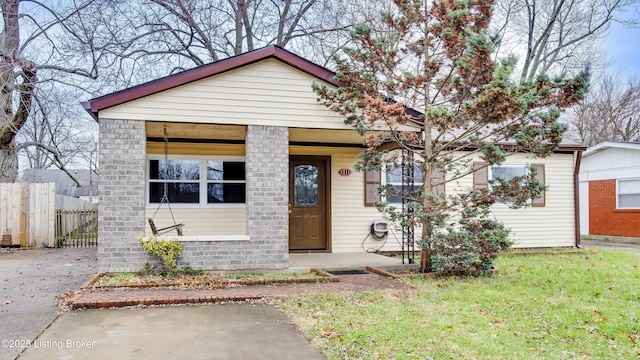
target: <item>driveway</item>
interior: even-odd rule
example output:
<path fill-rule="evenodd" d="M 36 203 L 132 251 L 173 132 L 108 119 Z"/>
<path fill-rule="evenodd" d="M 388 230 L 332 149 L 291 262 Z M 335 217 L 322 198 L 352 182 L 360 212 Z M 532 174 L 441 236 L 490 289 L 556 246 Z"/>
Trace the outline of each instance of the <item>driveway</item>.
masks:
<path fill-rule="evenodd" d="M 79 289 L 81 285 L 98 272 L 97 267 L 96 248 L 52 249 L 37 249 L 33 250 L 9 249 L 1 248 L 0 253 L 0 273 L 2 277 L 0 286 L 0 359 L 14 359 L 23 349 L 21 345 L 36 338 L 57 316 L 60 312 L 60 308 L 56 304 L 56 295 Z"/>
<path fill-rule="evenodd" d="M 611 242 L 598 241 L 586 240 L 582 240 L 581 243 L 586 248 L 601 248 L 608 249 L 625 251 L 630 252 L 640 253 L 640 244 L 623 243 Z"/>
<path fill-rule="evenodd" d="M 286 317 L 276 306 L 260 304 L 216 304 L 214 305 L 114 309 L 65 312 L 20 356 L 19 360 L 58 359 L 72 360 L 77 359 L 107 360 L 112 359 L 213 359 L 219 360 L 242 359 L 321 360 L 326 358 L 296 331 L 294 326 L 286 322 Z"/>
<path fill-rule="evenodd" d="M 56 304 L 56 295 L 76 290 L 98 272 L 95 247 L 78 249 L 0 250 L 0 271 L 4 278 L 0 286 L 0 360 L 27 359 L 147 359 L 170 358 L 207 359 L 299 359 L 319 360 L 326 358 L 286 320 L 285 316 L 276 306 L 259 304 L 231 304 L 221 305 L 139 308 L 62 312 Z"/>

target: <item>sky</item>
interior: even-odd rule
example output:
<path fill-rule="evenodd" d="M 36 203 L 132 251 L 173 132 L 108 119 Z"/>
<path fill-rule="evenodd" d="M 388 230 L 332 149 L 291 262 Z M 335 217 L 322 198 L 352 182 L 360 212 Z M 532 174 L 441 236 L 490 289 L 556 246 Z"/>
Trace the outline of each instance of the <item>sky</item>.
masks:
<path fill-rule="evenodd" d="M 617 23 L 613 23 L 611 27 L 610 32 L 604 43 L 604 47 L 608 54 L 609 59 L 613 62 L 610 66 L 609 71 L 613 73 L 619 70 L 625 77 L 632 76 L 636 76 L 640 77 L 640 28 L 627 28 Z M 630 12 L 629 15 L 633 14 L 640 19 L 640 15 L 636 12 Z"/>

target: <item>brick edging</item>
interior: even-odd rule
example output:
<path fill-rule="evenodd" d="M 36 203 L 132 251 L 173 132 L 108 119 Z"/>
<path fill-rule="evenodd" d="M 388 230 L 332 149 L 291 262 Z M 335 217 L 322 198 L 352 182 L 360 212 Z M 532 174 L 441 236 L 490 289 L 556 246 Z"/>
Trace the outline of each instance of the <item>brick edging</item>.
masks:
<path fill-rule="evenodd" d="M 313 283 L 340 282 L 339 278 L 321 269 L 313 268 L 309 270 L 319 275 L 317 278 L 299 278 L 277 279 L 219 279 L 219 284 L 225 287 L 231 285 L 251 286 L 252 285 L 276 285 L 302 283 Z M 104 276 L 104 273 L 99 273 L 86 283 L 82 285 L 81 290 L 88 290 L 92 289 L 99 290 L 107 290 L 121 288 L 150 288 L 173 287 L 179 287 L 184 285 L 182 283 L 169 281 L 161 284 L 110 284 L 94 285 L 100 277 Z"/>
<path fill-rule="evenodd" d="M 181 298 L 155 299 L 136 299 L 114 300 L 100 301 L 84 302 L 78 301 L 67 304 L 71 310 L 97 309 L 102 308 L 115 308 L 139 306 L 179 305 L 190 304 L 218 303 L 223 302 L 235 302 L 257 300 L 264 299 L 266 296 L 256 295 L 254 296 L 208 296 Z M 278 298 L 278 296 L 270 296 L 270 298 Z"/>

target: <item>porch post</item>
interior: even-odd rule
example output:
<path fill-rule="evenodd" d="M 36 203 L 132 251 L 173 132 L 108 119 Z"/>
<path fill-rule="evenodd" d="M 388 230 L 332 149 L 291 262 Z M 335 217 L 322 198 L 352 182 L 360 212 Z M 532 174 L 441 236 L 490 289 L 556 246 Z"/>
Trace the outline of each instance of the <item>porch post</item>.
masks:
<path fill-rule="evenodd" d="M 146 142 L 145 121 L 129 120 L 101 119 L 99 123 L 99 160 L 100 170 L 99 193 L 98 247 L 99 268 L 100 272 L 136 271 L 140 269 L 149 257 L 137 240 L 137 236 L 144 236 L 145 230 L 145 174 Z"/>
<path fill-rule="evenodd" d="M 247 250 L 251 257 L 245 261 L 253 268 L 277 269 L 288 267 L 288 205 L 289 183 L 289 138 L 288 127 L 248 125 L 246 139 L 246 194 L 247 216 L 247 232 L 250 237 L 251 247 Z"/>

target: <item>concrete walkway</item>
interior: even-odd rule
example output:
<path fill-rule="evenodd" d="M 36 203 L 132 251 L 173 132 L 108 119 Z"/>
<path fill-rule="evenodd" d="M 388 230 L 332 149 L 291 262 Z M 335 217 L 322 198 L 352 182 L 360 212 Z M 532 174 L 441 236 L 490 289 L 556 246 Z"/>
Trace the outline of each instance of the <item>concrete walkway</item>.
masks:
<path fill-rule="evenodd" d="M 614 250 L 618 250 L 630 252 L 640 253 L 640 244 L 624 243 L 610 242 L 587 240 L 582 240 L 581 242 L 584 248 L 601 248 Z"/>
<path fill-rule="evenodd" d="M 13 342 L 0 344 L 0 359 L 14 359 L 22 349 L 19 345 L 36 338 L 56 317 L 61 310 L 56 304 L 56 295 L 76 290 L 92 277 L 97 271 L 96 248 L 45 249 L 27 250 L 2 248 L 0 252 L 0 273 L 3 279 L 0 283 L 0 340 Z"/>
<path fill-rule="evenodd" d="M 227 301 L 241 301 L 268 298 L 283 298 L 304 293 L 323 292 L 356 291 L 364 291 L 386 289 L 407 290 L 412 288 L 401 280 L 391 278 L 372 273 L 355 275 L 337 275 L 338 282 L 302 283 L 281 284 L 273 285 L 257 285 L 239 286 L 220 289 L 193 289 L 159 288 L 120 288 L 109 290 L 85 291 L 70 299 L 68 305 L 73 309 L 105 308 L 143 305 L 147 306 L 152 305 L 185 304 L 208 303 Z"/>
<path fill-rule="evenodd" d="M 63 313 L 18 359 L 23 360 L 54 359 L 90 359 L 94 360 L 111 359 L 213 359 L 219 360 L 234 359 L 294 359 L 317 360 L 326 358 L 286 321 L 286 316 L 274 306 L 258 304 L 234 304 L 228 305 L 192 306 L 138 309 L 95 310 Z"/>
<path fill-rule="evenodd" d="M 86 249 L 49 249 L 45 250 L 20 250 L 0 257 L 0 269 L 9 275 L 2 287 L 2 296 L 6 303 L 0 309 L 2 313 L 0 340 L 18 341 L 0 348 L 0 359 L 94 359 L 156 359 L 160 358 L 213 359 L 324 359 L 323 355 L 291 325 L 286 322 L 286 317 L 277 307 L 260 303 L 247 304 L 245 300 L 286 297 L 304 293 L 326 291 L 360 291 L 382 289 L 406 290 L 412 288 L 402 281 L 373 273 L 337 276 L 338 282 L 235 286 L 224 289 L 198 290 L 170 288 L 136 289 L 115 289 L 103 291 L 83 291 L 72 298 L 74 308 L 121 307 L 136 305 L 166 305 L 152 308 L 98 309 L 60 313 L 54 295 L 76 290 L 97 272 L 95 253 Z M 326 266 L 333 269 L 347 267 L 348 262 L 393 266 L 398 264 L 378 255 L 365 254 L 358 256 L 321 257 L 304 255 L 298 256 L 298 269 L 305 269 L 313 264 Z M 170 306 L 190 303 L 209 303 L 204 306 Z"/>

